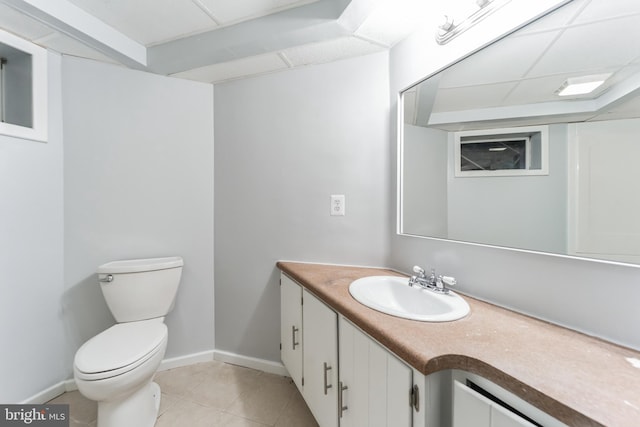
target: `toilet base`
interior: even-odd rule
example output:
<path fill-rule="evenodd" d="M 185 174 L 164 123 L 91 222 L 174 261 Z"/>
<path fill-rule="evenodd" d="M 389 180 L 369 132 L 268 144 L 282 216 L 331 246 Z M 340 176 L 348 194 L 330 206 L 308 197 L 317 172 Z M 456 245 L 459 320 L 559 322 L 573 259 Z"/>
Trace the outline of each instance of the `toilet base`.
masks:
<path fill-rule="evenodd" d="M 110 401 L 98 401 L 98 414 L 97 427 L 153 427 L 157 418 L 161 397 L 161 390 L 157 383 L 151 381 L 132 394 Z"/>

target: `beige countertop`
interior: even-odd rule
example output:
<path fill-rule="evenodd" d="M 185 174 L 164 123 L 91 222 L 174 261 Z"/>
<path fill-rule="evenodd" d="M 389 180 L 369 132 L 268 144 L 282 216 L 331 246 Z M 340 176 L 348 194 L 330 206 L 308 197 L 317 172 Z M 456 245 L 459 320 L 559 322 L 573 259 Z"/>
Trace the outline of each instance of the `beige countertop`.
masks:
<path fill-rule="evenodd" d="M 397 355 L 407 363 L 425 375 L 445 369 L 460 369 L 483 376 L 515 394 L 570 426 L 640 427 L 640 352 L 626 348 L 474 299 L 464 295 L 472 310 L 467 317 L 453 322 L 433 323 L 407 320 L 378 312 L 361 304 L 350 296 L 348 289 L 351 282 L 362 277 L 378 275 L 402 275 L 391 270 L 288 262 L 278 262 L 278 268 Z"/>

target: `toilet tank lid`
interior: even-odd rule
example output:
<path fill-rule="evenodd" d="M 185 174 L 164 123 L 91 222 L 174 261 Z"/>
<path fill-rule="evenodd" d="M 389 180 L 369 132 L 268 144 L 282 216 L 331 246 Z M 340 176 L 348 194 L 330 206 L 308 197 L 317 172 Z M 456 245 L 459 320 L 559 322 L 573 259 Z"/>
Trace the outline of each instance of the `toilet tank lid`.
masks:
<path fill-rule="evenodd" d="M 114 261 L 99 266 L 97 272 L 101 274 L 133 273 L 138 272 L 161 270 L 180 267 L 183 267 L 183 259 L 178 256 L 173 257 L 154 258 L 142 259 L 137 259 Z"/>

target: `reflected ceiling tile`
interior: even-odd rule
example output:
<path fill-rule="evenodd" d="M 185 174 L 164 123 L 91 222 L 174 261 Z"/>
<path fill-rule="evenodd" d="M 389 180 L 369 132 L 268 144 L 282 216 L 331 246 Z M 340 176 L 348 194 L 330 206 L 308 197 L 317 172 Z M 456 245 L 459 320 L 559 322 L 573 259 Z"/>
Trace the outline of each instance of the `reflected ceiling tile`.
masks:
<path fill-rule="evenodd" d="M 633 14 L 640 14 L 640 2 L 637 0 L 591 0 L 588 5 L 575 21 L 573 23 L 579 24 L 582 23 L 596 21 Z M 616 7 L 611 7 L 613 2 Z"/>
<path fill-rule="evenodd" d="M 551 30 L 555 29 L 562 28 L 571 23 L 584 7 L 591 0 L 574 0 L 569 3 L 559 8 L 552 13 L 530 24 L 518 31 L 518 35 Z"/>
<path fill-rule="evenodd" d="M 559 33 L 558 31 L 504 38 L 500 43 L 490 46 L 462 61 L 450 70 L 446 71 L 440 83 L 441 87 L 446 88 L 489 84 L 504 81 L 514 81 L 524 77 Z"/>
<path fill-rule="evenodd" d="M 287 64 L 275 53 L 270 53 L 262 55 L 253 56 L 236 60 L 203 67 L 174 74 L 171 75 L 175 77 L 211 83 L 219 82 L 236 78 L 244 77 L 281 70 L 288 68 Z"/>
<path fill-rule="evenodd" d="M 264 16 L 284 10 L 316 2 L 317 0 L 243 0 L 239 1 L 217 0 L 198 0 L 224 25 Z"/>
<path fill-rule="evenodd" d="M 580 72 L 584 74 L 592 74 L 592 70 L 597 70 L 605 68 L 616 68 L 625 65 L 634 60 L 640 55 L 640 44 L 631 42 L 628 35 L 635 34 L 640 26 L 640 15 L 622 18 L 581 26 L 571 27 L 565 30 L 544 56 L 529 73 L 529 77 L 535 77 L 553 74 L 561 67 L 564 72 Z M 593 37 L 594 33 L 599 37 Z M 586 39 L 590 43 L 584 43 Z"/>
<path fill-rule="evenodd" d="M 31 40 L 43 37 L 54 32 L 53 30 L 37 21 L 3 4 L 0 4 L 0 28 L 13 33 L 25 39 Z"/>
<path fill-rule="evenodd" d="M 295 47 L 284 50 L 283 53 L 293 66 L 297 66 L 315 64 L 325 63 L 351 57 L 363 55 L 383 50 L 383 47 L 355 37 L 343 37 L 322 42 Z"/>
<path fill-rule="evenodd" d="M 72 3 L 133 39 L 144 45 L 149 45 L 212 29 L 218 25 L 192 1 L 158 0 L 108 0 L 68 0 Z"/>
<path fill-rule="evenodd" d="M 570 77 L 574 77 L 576 75 L 564 73 L 556 75 L 534 79 L 522 80 L 517 86 L 507 97 L 504 102 L 504 105 L 516 105 L 531 104 L 543 102 L 559 101 L 559 97 L 555 93 L 560 86 Z"/>

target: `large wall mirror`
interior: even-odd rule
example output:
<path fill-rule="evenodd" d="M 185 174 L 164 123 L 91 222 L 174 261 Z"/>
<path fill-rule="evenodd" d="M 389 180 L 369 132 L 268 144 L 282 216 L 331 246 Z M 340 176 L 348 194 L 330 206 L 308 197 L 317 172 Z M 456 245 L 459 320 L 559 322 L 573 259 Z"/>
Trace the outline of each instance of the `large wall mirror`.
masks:
<path fill-rule="evenodd" d="M 640 3 L 603 0 L 575 0 L 444 70 L 416 84 L 402 93 L 399 162 L 399 233 L 406 235 L 431 237 L 628 263 L 640 264 Z"/>

